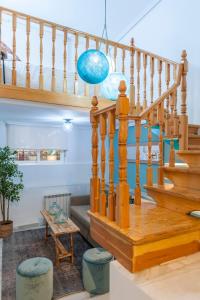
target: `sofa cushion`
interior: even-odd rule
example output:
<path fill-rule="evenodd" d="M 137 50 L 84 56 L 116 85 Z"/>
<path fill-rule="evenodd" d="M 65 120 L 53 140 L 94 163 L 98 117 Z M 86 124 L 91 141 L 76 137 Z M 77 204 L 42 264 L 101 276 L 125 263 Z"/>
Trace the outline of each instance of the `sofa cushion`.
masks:
<path fill-rule="evenodd" d="M 88 211 L 90 207 L 89 205 L 77 205 L 73 206 L 72 204 L 70 211 L 72 216 L 76 217 L 75 218 L 79 220 L 79 222 L 83 224 L 83 226 L 85 226 L 88 230 L 90 226 L 90 219 L 87 212 L 88 212 Z"/>

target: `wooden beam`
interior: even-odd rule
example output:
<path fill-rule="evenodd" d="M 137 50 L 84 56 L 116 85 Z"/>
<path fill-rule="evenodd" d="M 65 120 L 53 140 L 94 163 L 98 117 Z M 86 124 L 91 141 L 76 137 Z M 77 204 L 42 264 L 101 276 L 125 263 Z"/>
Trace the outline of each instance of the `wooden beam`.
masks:
<path fill-rule="evenodd" d="M 91 99 L 90 97 L 80 96 L 68 95 L 65 93 L 58 93 L 49 91 L 39 90 L 28 88 L 19 87 L 6 85 L 1 85 L 0 83 L 0 98 L 3 98 L 19 100 L 23 100 L 31 102 L 37 102 L 41 103 L 46 104 L 60 105 L 78 109 L 83 110 L 89 111 L 91 106 Z M 108 107 L 113 104 L 113 102 L 109 100 L 104 99 L 100 99 L 99 103 L 99 107 L 102 109 Z"/>

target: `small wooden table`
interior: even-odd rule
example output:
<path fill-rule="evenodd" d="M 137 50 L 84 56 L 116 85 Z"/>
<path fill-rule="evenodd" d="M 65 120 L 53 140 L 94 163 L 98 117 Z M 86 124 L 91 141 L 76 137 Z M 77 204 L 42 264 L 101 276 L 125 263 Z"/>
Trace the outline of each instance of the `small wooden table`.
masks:
<path fill-rule="evenodd" d="M 73 233 L 79 232 L 80 230 L 72 221 L 70 218 L 66 223 L 58 224 L 54 223 L 54 221 L 53 217 L 49 214 L 47 210 L 43 209 L 45 210 L 40 211 L 45 220 L 46 226 L 45 235 L 45 239 L 48 240 L 49 235 L 48 230 L 50 226 L 51 231 L 51 235 L 53 238 L 55 242 L 56 258 L 56 266 L 60 266 L 60 261 L 64 259 L 64 258 L 71 257 L 71 263 L 75 262 L 74 261 L 74 248 L 73 237 Z M 69 234 L 70 238 L 70 249 L 68 250 L 64 247 L 59 238 L 61 236 L 66 235 L 64 234 Z"/>

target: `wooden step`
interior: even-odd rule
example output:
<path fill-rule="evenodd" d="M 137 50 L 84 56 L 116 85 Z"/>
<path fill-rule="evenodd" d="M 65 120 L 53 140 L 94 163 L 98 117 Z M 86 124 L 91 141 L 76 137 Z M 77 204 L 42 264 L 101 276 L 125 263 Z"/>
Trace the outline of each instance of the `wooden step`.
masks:
<path fill-rule="evenodd" d="M 188 142 L 189 146 L 194 145 L 200 146 L 200 135 L 192 134 L 190 134 L 188 138 Z"/>
<path fill-rule="evenodd" d="M 190 124 L 188 126 L 188 133 L 189 135 L 192 134 L 198 135 L 198 131 L 200 127 L 200 125 Z"/>
<path fill-rule="evenodd" d="M 175 188 L 173 184 L 164 184 L 163 186 L 159 186 L 155 184 L 152 186 L 145 186 L 146 189 L 149 195 L 154 199 L 158 206 L 164 207 L 173 211 L 186 214 L 191 211 L 194 210 L 200 210 L 200 193 L 198 190 L 185 188 L 176 187 Z"/>
<path fill-rule="evenodd" d="M 176 152 L 176 153 L 181 160 L 186 163 L 191 167 L 197 168 L 198 166 L 200 169 L 200 147 L 198 151 L 198 149 L 180 150 Z"/>
<path fill-rule="evenodd" d="M 188 150 L 200 150 L 200 145 L 188 145 Z"/>
<path fill-rule="evenodd" d="M 186 188 L 190 189 L 194 189 L 199 190 L 199 194 L 200 192 L 200 168 L 180 167 L 181 166 L 177 167 L 164 167 L 164 176 L 168 178 L 171 182 L 172 181 L 175 187 Z"/>

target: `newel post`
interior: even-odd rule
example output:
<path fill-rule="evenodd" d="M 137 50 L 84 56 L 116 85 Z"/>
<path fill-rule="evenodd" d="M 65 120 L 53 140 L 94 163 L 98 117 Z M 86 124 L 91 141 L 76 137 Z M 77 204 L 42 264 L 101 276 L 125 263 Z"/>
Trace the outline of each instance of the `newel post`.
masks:
<path fill-rule="evenodd" d="M 120 81 L 119 91 L 120 93 L 117 101 L 116 108 L 116 114 L 118 117 L 119 123 L 118 144 L 119 166 L 119 182 L 116 190 L 117 196 L 116 203 L 117 201 L 116 210 L 116 219 L 117 223 L 121 228 L 125 228 L 129 227 L 129 186 L 127 182 L 127 149 L 128 127 L 129 100 L 125 94 L 126 90 L 126 85 L 125 81 Z"/>
<path fill-rule="evenodd" d="M 92 100 L 92 105 L 90 113 L 90 120 L 92 127 L 92 173 L 92 177 L 90 181 L 90 208 L 91 212 L 99 212 L 99 196 L 100 180 L 98 176 L 98 124 L 99 120 L 97 115 L 96 117 L 94 114 L 98 109 L 98 101 L 96 96 L 94 96 Z"/>
<path fill-rule="evenodd" d="M 182 52 L 181 58 L 182 56 L 182 61 L 183 68 L 181 82 L 181 106 L 180 125 L 180 134 L 181 136 L 180 141 L 180 145 L 179 145 L 181 150 L 187 150 L 188 148 L 188 125 L 187 106 L 187 82 L 186 78 L 188 70 L 187 52 L 184 50 Z"/>

